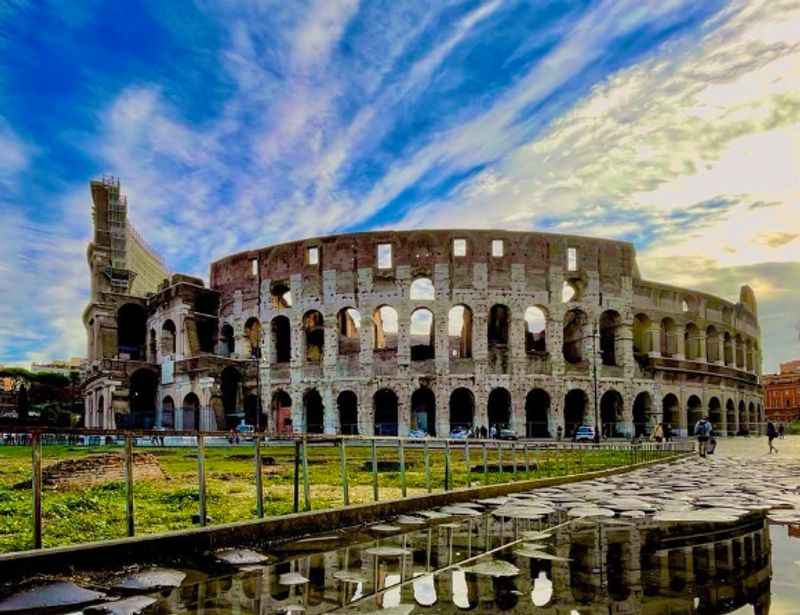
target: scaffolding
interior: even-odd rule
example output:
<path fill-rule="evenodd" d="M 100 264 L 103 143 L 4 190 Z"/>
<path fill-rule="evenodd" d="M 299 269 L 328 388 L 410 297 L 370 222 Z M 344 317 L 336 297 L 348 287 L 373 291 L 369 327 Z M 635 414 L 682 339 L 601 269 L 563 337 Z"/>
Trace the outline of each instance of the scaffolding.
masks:
<path fill-rule="evenodd" d="M 110 281 L 112 286 L 122 289 L 127 289 L 130 282 L 130 276 L 127 267 L 127 200 L 120 190 L 120 182 L 118 178 L 111 176 L 103 176 L 102 183 L 106 190 L 107 198 L 106 223 L 108 231 L 110 254 L 110 266 L 106 268 L 106 274 Z"/>

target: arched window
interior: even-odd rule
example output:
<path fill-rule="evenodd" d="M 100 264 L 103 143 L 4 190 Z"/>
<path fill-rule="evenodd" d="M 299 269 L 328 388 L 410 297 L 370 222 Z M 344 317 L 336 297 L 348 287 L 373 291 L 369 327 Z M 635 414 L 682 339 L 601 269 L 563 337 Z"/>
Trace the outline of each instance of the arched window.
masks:
<path fill-rule="evenodd" d="M 661 320 L 660 331 L 660 352 L 663 357 L 672 357 L 677 351 L 676 324 L 672 318 L 665 318 Z"/>
<path fill-rule="evenodd" d="M 222 403 L 224 415 L 225 429 L 231 429 L 236 427 L 245 417 L 242 404 L 243 403 L 241 388 L 242 379 L 241 374 L 235 367 L 229 366 L 224 369 L 221 374 L 221 382 L 220 386 L 222 398 Z"/>
<path fill-rule="evenodd" d="M 303 395 L 303 406 L 305 421 L 305 433 L 323 433 L 324 429 L 324 409 L 322 399 L 319 393 L 316 389 L 310 389 Z"/>
<path fill-rule="evenodd" d="M 735 338 L 735 363 L 736 367 L 741 369 L 745 367 L 745 349 L 744 342 L 741 335 L 737 334 Z"/>
<path fill-rule="evenodd" d="M 469 307 L 462 305 L 457 305 L 450 309 L 448 316 L 449 354 L 450 358 L 457 359 L 468 359 L 472 357 L 473 317 L 472 311 Z"/>
<path fill-rule="evenodd" d="M 726 419 L 727 435 L 735 435 L 736 408 L 733 400 L 729 399 L 726 403 Z"/>
<path fill-rule="evenodd" d="M 410 325 L 410 352 L 412 361 L 421 361 L 434 358 L 435 351 L 434 328 L 434 320 L 433 313 L 429 310 L 425 308 L 418 308 L 411 314 Z"/>
<path fill-rule="evenodd" d="M 292 307 L 292 295 L 288 283 L 286 282 L 276 281 L 278 282 L 273 282 L 270 288 L 270 294 L 272 306 L 275 309 L 280 309 Z"/>
<path fill-rule="evenodd" d="M 200 431 L 200 403 L 196 393 L 189 393 L 184 398 L 182 405 L 183 431 Z"/>
<path fill-rule="evenodd" d="M 360 339 L 361 316 L 359 311 L 353 308 L 343 308 L 338 313 L 338 351 L 340 355 L 345 355 L 358 354 L 361 348 Z"/>
<path fill-rule="evenodd" d="M 162 324 L 161 341 L 161 349 L 162 355 L 174 356 L 176 352 L 176 328 L 172 320 L 167 320 Z"/>
<path fill-rule="evenodd" d="M 709 401 L 708 410 L 708 415 L 714 429 L 717 433 L 721 433 L 722 417 L 722 408 L 720 400 L 716 397 L 712 397 Z"/>
<path fill-rule="evenodd" d="M 450 431 L 451 435 L 458 432 L 466 432 L 474 425 L 474 409 L 475 403 L 473 394 L 469 389 L 461 387 L 456 389 L 451 393 L 449 401 L 449 413 Z"/>
<path fill-rule="evenodd" d="M 529 438 L 547 438 L 552 437 L 549 428 L 549 418 L 551 402 L 549 394 L 545 391 L 537 388 L 532 390 L 527 394 L 525 402 L 526 424 L 526 436 Z"/>
<path fill-rule="evenodd" d="M 426 387 L 421 387 L 412 394 L 411 401 L 411 428 L 417 430 L 419 435 L 425 434 L 432 436 L 436 436 L 436 409 L 435 396 L 432 390 Z"/>
<path fill-rule="evenodd" d="M 702 400 L 697 396 L 692 394 L 687 401 L 687 433 L 690 437 L 694 435 L 694 428 L 696 424 L 703 416 Z"/>
<path fill-rule="evenodd" d="M 650 343 L 650 335 L 649 331 L 651 326 L 651 322 L 648 316 L 644 314 L 637 314 L 634 319 L 633 326 L 633 338 L 634 354 L 644 356 L 652 351 Z"/>
<path fill-rule="evenodd" d="M 706 357 L 708 363 L 715 363 L 721 360 L 719 352 L 719 334 L 714 326 L 709 326 L 706 330 Z"/>
<path fill-rule="evenodd" d="M 245 324 L 245 336 L 249 344 L 249 356 L 252 358 L 260 358 L 261 354 L 260 346 L 262 329 L 259 319 L 255 317 L 250 317 Z"/>
<path fill-rule="evenodd" d="M 547 348 L 546 341 L 546 325 L 547 321 L 545 313 L 541 308 L 535 306 L 531 306 L 526 309 L 524 316 L 526 324 L 525 340 L 526 352 L 530 354 L 538 352 L 546 352 Z"/>
<path fill-rule="evenodd" d="M 624 406 L 621 394 L 615 390 L 609 390 L 604 393 L 600 402 L 601 428 L 601 433 L 604 438 L 611 438 L 622 437 L 625 435 L 623 411 Z"/>
<path fill-rule="evenodd" d="M 673 429 L 680 425 L 680 404 L 676 395 L 670 393 L 665 395 L 662 401 L 662 421 L 665 426 L 668 426 Z"/>
<path fill-rule="evenodd" d="M 572 389 L 565 396 L 564 414 L 565 426 L 565 433 L 566 437 L 570 438 L 574 435 L 577 428 L 585 423 L 587 415 L 588 399 L 586 393 L 580 389 Z"/>
<path fill-rule="evenodd" d="M 565 280 L 562 284 L 562 288 L 561 299 L 562 303 L 566 303 L 578 301 L 580 300 L 580 295 L 579 288 L 575 282 Z"/>
<path fill-rule="evenodd" d="M 145 308 L 138 304 L 129 303 L 120 307 L 117 313 L 117 338 L 118 354 L 120 358 L 128 358 L 132 360 L 144 360 L 147 329 L 147 318 Z"/>
<path fill-rule="evenodd" d="M 410 300 L 435 300 L 435 290 L 432 281 L 428 278 L 422 277 L 424 278 L 418 278 L 413 281 L 410 287 Z"/>
<path fill-rule="evenodd" d="M 733 343 L 732 338 L 730 333 L 726 331 L 723 338 L 724 360 L 724 364 L 727 366 L 733 366 L 735 358 L 733 352 Z"/>
<path fill-rule="evenodd" d="M 380 389 L 375 394 L 373 398 L 373 405 L 374 427 L 375 435 L 395 436 L 398 435 L 398 400 L 396 395 L 391 389 Z"/>
<path fill-rule="evenodd" d="M 348 390 L 340 393 L 337 398 L 337 407 L 339 418 L 340 432 L 344 435 L 358 435 L 358 402 L 356 394 L 352 391 Z"/>
<path fill-rule="evenodd" d="M 317 310 L 309 310 L 303 317 L 303 324 L 305 339 L 305 358 L 307 362 L 314 363 L 318 363 L 322 361 L 324 350 L 324 340 L 325 342 L 323 315 Z"/>
<path fill-rule="evenodd" d="M 508 390 L 499 386 L 491 391 L 488 400 L 488 418 L 490 433 L 493 427 L 499 436 L 500 429 L 504 429 L 510 427 L 511 411 L 511 396 Z"/>
<path fill-rule="evenodd" d="M 272 358 L 273 362 L 278 364 L 291 362 L 291 337 L 290 322 L 287 316 L 280 315 L 273 318 L 270 324 L 273 349 L 274 354 Z"/>
<path fill-rule="evenodd" d="M 162 401 L 161 423 L 161 427 L 169 430 L 174 429 L 174 420 L 175 406 L 173 398 L 170 396 L 165 396 Z"/>
<path fill-rule="evenodd" d="M 398 326 L 398 315 L 396 310 L 389 306 L 384 305 L 379 307 L 374 311 L 373 316 L 374 350 L 397 350 Z"/>
<path fill-rule="evenodd" d="M 510 310 L 507 306 L 498 304 L 493 306 L 490 310 L 488 325 L 488 343 L 490 347 L 495 346 L 507 346 L 509 338 Z"/>
<path fill-rule="evenodd" d="M 617 348 L 617 344 L 621 322 L 620 314 L 614 310 L 607 310 L 601 315 L 599 324 L 600 342 L 600 347 L 603 365 L 614 366 L 619 365 L 620 356 L 618 356 Z"/>
<path fill-rule="evenodd" d="M 648 435 L 650 426 L 652 419 L 652 396 L 647 392 L 641 392 L 636 397 L 634 401 L 633 411 L 634 433 L 635 437 L 640 437 Z"/>
<path fill-rule="evenodd" d="M 221 354 L 224 356 L 230 356 L 234 354 L 235 350 L 235 339 L 233 327 L 230 324 L 226 323 L 221 327 L 221 338 L 220 342 Z"/>
<path fill-rule="evenodd" d="M 585 329 L 588 319 L 585 313 L 578 309 L 574 309 L 567 312 L 564 317 L 563 340 L 563 354 L 564 358 L 568 363 L 577 364 L 583 362 L 583 350 L 584 340 L 586 333 Z"/>
<path fill-rule="evenodd" d="M 684 344 L 685 358 L 688 360 L 697 360 L 701 359 L 700 354 L 700 331 L 694 323 L 689 323 L 685 326 L 684 335 Z"/>
<path fill-rule="evenodd" d="M 272 429 L 277 434 L 288 434 L 292 433 L 292 416 L 291 412 L 292 402 L 291 398 L 283 389 L 273 392 L 271 404 L 271 409 Z"/>

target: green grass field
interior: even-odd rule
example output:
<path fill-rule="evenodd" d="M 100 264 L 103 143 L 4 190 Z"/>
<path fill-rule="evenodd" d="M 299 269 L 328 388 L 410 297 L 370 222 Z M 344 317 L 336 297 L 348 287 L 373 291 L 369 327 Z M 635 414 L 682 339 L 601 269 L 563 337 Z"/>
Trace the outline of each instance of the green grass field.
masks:
<path fill-rule="evenodd" d="M 43 490 L 43 543 L 45 547 L 125 537 L 125 482 L 117 480 Z M 138 451 L 156 454 L 166 479 L 136 480 L 134 492 L 136 534 L 153 533 L 193 527 L 192 517 L 198 510 L 197 460 L 195 448 L 136 447 Z M 530 472 L 525 472 L 525 456 L 520 445 L 516 451 L 517 474 L 511 472 L 513 461 L 510 447 L 505 443 L 502 453 L 503 472 L 490 472 L 484 477 L 482 470 L 483 456 L 479 446 L 470 446 L 469 466 L 478 471 L 469 472 L 463 444 L 450 450 L 451 488 L 576 473 L 624 465 L 631 461 L 630 452 L 605 450 L 563 451 L 530 451 L 528 457 Z M 212 525 L 256 518 L 253 445 L 242 445 L 233 447 L 206 447 L 207 509 Z M 32 548 L 32 494 L 30 488 L 14 488 L 15 484 L 31 479 L 31 448 L 26 446 L 1 446 L 0 451 L 0 553 Z M 294 446 L 262 447 L 262 457 L 270 457 L 275 463 L 263 466 L 263 485 L 266 516 L 291 513 L 293 505 Z M 310 446 L 308 457 L 311 509 L 321 509 L 343 505 L 340 459 L 338 446 Z M 372 474 L 364 465 L 372 456 L 369 445 L 349 444 L 346 449 L 350 503 L 365 503 L 373 500 Z M 405 448 L 407 494 L 412 495 L 427 492 L 423 449 Z M 43 468 L 61 460 L 99 453 L 122 452 L 121 447 L 79 447 L 52 445 L 43 447 Z M 442 448 L 430 448 L 430 478 L 432 491 L 442 491 L 445 486 L 445 454 Z M 380 471 L 379 476 L 380 500 L 401 498 L 400 471 Z M 399 461 L 398 446 L 378 446 L 378 461 Z M 489 465 L 498 465 L 497 449 L 489 449 Z M 300 510 L 304 509 L 303 484 L 300 480 Z"/>

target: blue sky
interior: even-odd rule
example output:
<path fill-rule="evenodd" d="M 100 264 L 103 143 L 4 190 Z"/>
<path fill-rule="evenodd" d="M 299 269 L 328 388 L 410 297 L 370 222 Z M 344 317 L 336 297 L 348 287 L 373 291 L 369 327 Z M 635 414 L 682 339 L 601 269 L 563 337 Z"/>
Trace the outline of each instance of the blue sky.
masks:
<path fill-rule="evenodd" d="M 635 241 L 643 275 L 737 298 L 739 284 L 751 283 L 759 297 L 768 370 L 800 353 L 798 337 L 800 274 L 800 6 L 785 0 L 689 0 L 372 2 L 367 0 L 267 2 L 31 2 L 10 0 L 0 3 L 0 290 L 0 364 L 84 354 L 85 339 L 79 316 L 88 296 L 89 179 L 108 173 L 121 177 L 134 224 L 172 269 L 207 276 L 208 262 L 233 251 L 311 235 L 381 227 L 494 227 L 576 233 Z"/>

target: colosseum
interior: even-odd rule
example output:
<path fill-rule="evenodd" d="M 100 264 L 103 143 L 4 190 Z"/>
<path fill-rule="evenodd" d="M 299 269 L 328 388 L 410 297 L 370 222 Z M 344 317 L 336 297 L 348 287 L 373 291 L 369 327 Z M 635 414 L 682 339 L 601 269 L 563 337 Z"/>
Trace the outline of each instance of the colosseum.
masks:
<path fill-rule="evenodd" d="M 209 287 L 199 278 L 169 273 L 127 222 L 127 205 L 116 180 L 92 181 L 95 234 L 88 251 L 93 294 L 84 314 L 91 370 L 85 384 L 86 426 L 110 428 L 159 426 L 179 430 L 223 430 L 244 422 L 271 433 L 324 433 L 443 436 L 475 426 L 511 430 L 522 438 L 566 438 L 580 425 L 598 426 L 604 439 L 646 435 L 661 421 L 679 435 L 690 435 L 697 419 L 708 414 L 720 435 L 758 431 L 763 422 L 760 335 L 754 292 L 743 285 L 737 304 L 705 293 L 641 279 L 632 243 L 557 234 L 495 230 L 429 230 L 364 232 L 312 238 L 238 253 L 211 263 Z"/>

